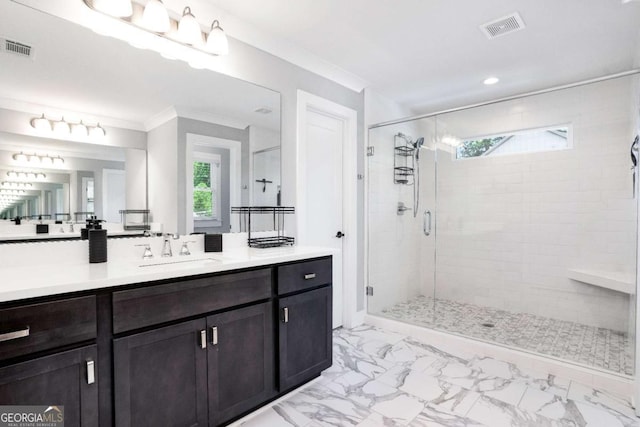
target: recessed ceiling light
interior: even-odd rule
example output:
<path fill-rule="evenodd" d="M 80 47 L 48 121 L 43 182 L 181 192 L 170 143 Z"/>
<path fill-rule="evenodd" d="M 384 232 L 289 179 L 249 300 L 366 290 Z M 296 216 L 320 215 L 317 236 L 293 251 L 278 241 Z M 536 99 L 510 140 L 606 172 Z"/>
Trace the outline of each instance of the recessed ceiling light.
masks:
<path fill-rule="evenodd" d="M 490 77 L 488 78 L 487 78 L 482 82 L 486 85 L 491 85 L 495 84 L 499 82 L 499 78 L 495 77 Z"/>

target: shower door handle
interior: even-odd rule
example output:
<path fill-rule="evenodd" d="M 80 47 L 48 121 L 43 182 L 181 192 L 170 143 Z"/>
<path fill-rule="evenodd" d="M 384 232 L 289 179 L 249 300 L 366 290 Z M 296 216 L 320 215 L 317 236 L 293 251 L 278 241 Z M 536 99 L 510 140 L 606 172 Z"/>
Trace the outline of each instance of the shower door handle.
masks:
<path fill-rule="evenodd" d="M 429 236 L 431 232 L 432 222 L 432 218 L 431 211 L 427 210 L 425 210 L 423 214 L 423 231 L 426 236 Z"/>

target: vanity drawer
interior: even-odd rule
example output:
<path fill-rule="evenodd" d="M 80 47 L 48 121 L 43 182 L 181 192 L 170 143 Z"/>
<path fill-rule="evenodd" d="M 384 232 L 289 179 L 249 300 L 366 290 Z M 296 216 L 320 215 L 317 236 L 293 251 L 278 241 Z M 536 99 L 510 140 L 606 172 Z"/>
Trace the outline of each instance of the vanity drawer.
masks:
<path fill-rule="evenodd" d="M 282 295 L 315 287 L 332 283 L 332 258 L 323 258 L 314 260 L 280 266 L 278 268 L 278 294 Z"/>
<path fill-rule="evenodd" d="M 137 289 L 114 292 L 113 297 L 113 327 L 114 333 L 118 333 L 232 307 L 264 299 L 270 298 L 272 289 L 271 278 L 271 269 L 267 269 L 188 280 L 183 280 L 161 285 L 154 285 Z"/>
<path fill-rule="evenodd" d="M 96 296 L 88 296 L 36 304 L 26 305 L 10 308 L 0 309 L 0 359 L 6 359 L 31 353 L 71 344 L 95 338 L 97 334 L 96 317 Z"/>

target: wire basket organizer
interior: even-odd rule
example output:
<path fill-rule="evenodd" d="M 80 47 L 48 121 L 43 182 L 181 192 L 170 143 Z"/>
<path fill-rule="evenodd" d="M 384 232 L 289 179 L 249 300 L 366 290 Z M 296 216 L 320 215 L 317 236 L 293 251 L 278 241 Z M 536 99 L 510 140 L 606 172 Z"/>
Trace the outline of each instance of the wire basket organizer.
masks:
<path fill-rule="evenodd" d="M 256 248 L 268 248 L 294 245 L 295 238 L 284 235 L 285 216 L 296 213 L 294 207 L 271 206 L 253 206 L 249 207 L 231 207 L 231 213 L 240 214 L 240 232 L 248 232 L 248 246 Z M 252 238 L 252 215 L 271 215 L 273 220 L 273 235 L 256 237 L 255 232 Z"/>
<path fill-rule="evenodd" d="M 394 183 L 397 184 L 412 185 L 414 182 L 414 157 L 415 149 L 406 138 L 398 134 L 394 136 Z"/>
<path fill-rule="evenodd" d="M 119 210 L 120 215 L 121 213 L 123 229 L 126 230 L 139 230 L 143 231 L 150 230 L 150 225 L 149 220 L 150 210 L 141 210 L 143 209 L 134 210 L 128 209 L 130 210 Z"/>

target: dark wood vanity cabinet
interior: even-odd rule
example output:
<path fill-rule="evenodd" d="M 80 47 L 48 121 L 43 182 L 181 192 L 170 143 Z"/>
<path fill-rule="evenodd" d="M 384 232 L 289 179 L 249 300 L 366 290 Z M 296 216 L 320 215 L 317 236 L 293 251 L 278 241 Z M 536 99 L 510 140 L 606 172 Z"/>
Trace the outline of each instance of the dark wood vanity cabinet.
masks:
<path fill-rule="evenodd" d="M 315 259 L 244 270 L 182 278 L 84 293 L 73 297 L 50 297 L 24 304 L 8 303 L 0 308 L 0 336 L 11 340 L 0 340 L 0 405 L 17 404 L 64 405 L 66 426 L 216 426 L 228 423 L 315 377 L 331 365 L 332 350 L 331 329 L 331 257 Z"/>
<path fill-rule="evenodd" d="M 277 266 L 277 290 L 279 297 L 279 382 L 281 391 L 289 390 L 315 377 L 332 364 L 332 258 L 320 258 Z"/>
<path fill-rule="evenodd" d="M 27 361 L 10 365 L 0 368 L 0 405 L 27 405 L 50 406 L 64 406 L 64 425 L 70 427 L 98 427 L 98 389 L 96 372 L 97 352 L 96 346 L 92 345 L 37 358 Z"/>

